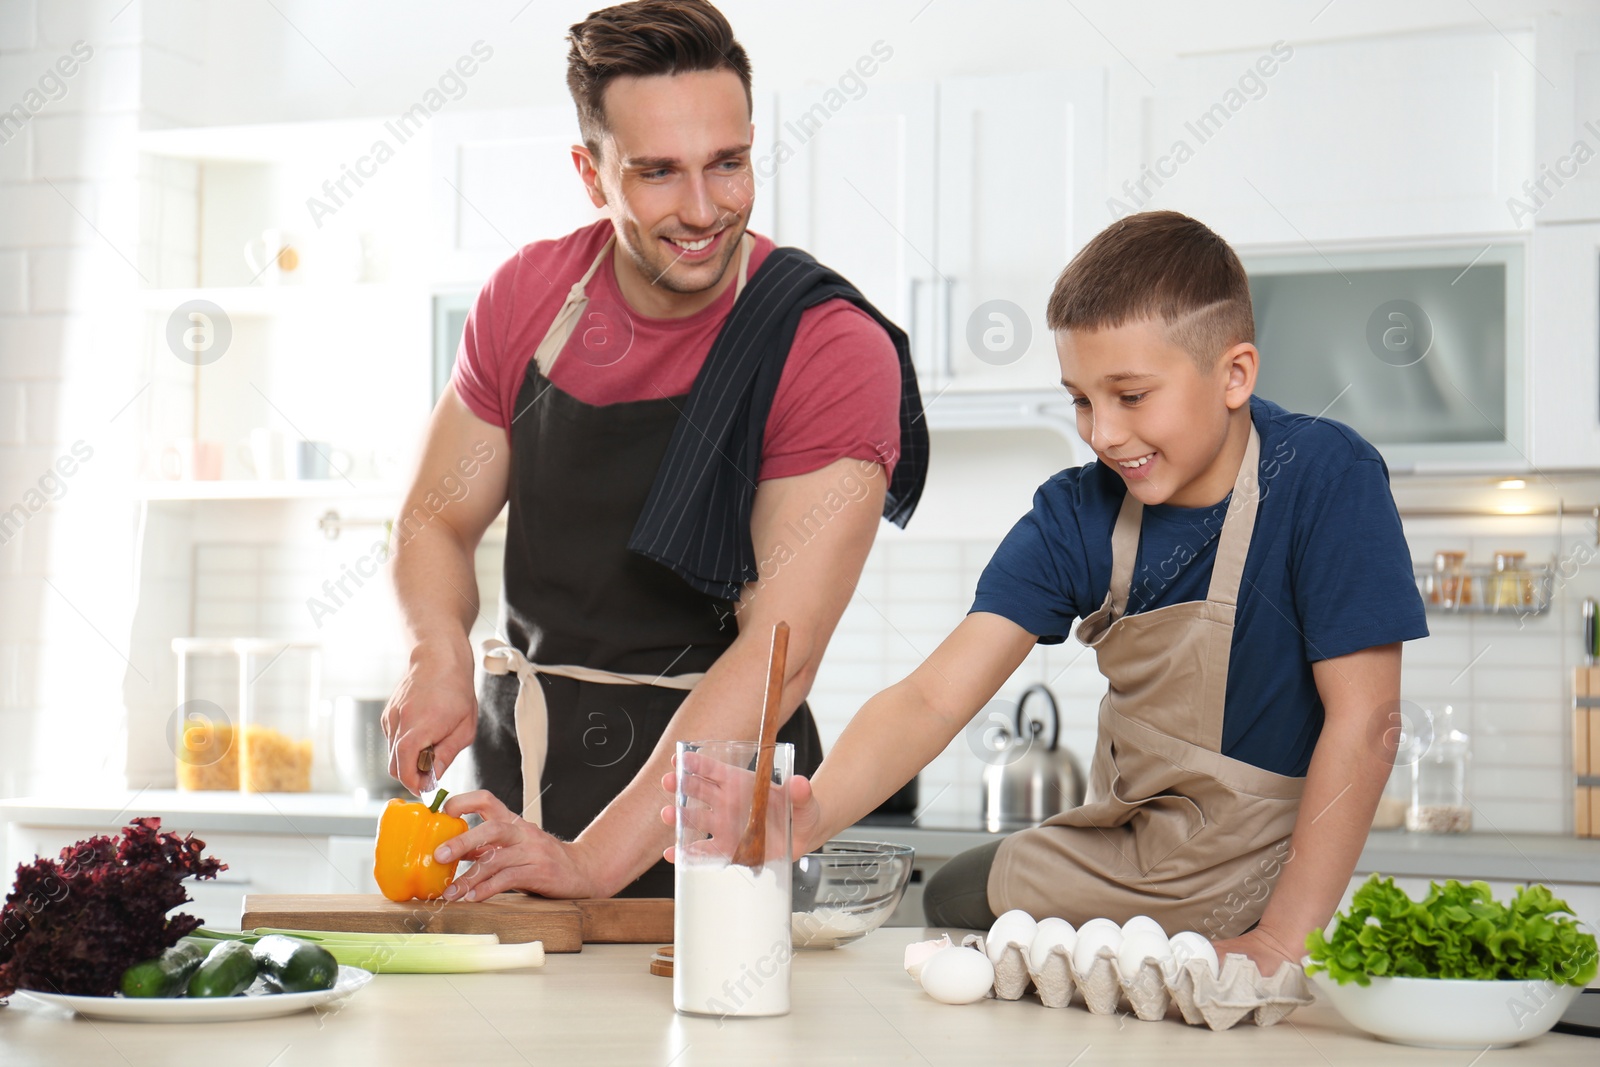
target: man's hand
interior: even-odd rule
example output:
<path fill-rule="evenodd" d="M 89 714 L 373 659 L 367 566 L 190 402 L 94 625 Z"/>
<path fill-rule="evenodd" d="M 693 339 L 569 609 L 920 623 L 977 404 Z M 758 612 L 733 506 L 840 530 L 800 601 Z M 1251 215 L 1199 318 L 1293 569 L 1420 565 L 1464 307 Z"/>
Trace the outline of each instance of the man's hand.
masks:
<path fill-rule="evenodd" d="M 473 668 L 470 645 L 464 641 L 454 648 L 442 643 L 420 643 L 413 651 L 408 669 L 383 713 L 382 723 L 390 748 L 389 773 L 417 796 L 430 786 L 417 769 L 418 753 L 432 745 L 435 758 L 433 774 L 436 778 L 474 740 L 478 707 L 473 687 Z"/>
<path fill-rule="evenodd" d="M 445 891 L 446 900 L 480 901 L 507 890 L 520 890 L 555 899 L 573 899 L 607 895 L 589 873 L 580 847 L 561 841 L 511 811 L 488 791 L 479 790 L 450 797 L 443 808 L 448 814 L 463 817 L 470 813 L 481 815 L 483 822 L 436 848 L 433 859 L 443 864 L 459 858 L 472 861 L 472 866 L 459 875 Z"/>
<path fill-rule="evenodd" d="M 1260 973 L 1265 977 L 1272 977 L 1285 961 L 1298 965 L 1306 953 L 1303 942 L 1297 945 L 1262 926 L 1258 926 L 1250 931 L 1235 938 L 1213 942 L 1219 962 L 1229 953 L 1246 955 L 1255 963 Z"/>

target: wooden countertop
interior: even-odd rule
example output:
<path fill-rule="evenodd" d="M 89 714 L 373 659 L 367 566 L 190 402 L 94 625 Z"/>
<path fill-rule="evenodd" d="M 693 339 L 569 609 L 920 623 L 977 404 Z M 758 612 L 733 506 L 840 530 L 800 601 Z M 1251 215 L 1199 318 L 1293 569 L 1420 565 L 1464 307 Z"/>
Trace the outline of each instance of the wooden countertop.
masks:
<path fill-rule="evenodd" d="M 1126 1064 L 1189 1063 L 1346 1065 L 1443 1064 L 1465 1067 L 1478 1053 L 1416 1049 L 1367 1039 L 1322 1003 L 1303 1008 L 1275 1027 L 1259 1028 L 1247 1023 L 1218 1034 L 1170 1019 L 1159 1023 L 1092 1015 L 1080 1007 L 1045 1009 L 1034 998 L 951 1007 L 931 1001 L 900 968 L 904 945 L 925 935 L 914 929 L 885 929 L 840 950 L 797 953 L 793 967 L 793 1012 L 784 1018 L 720 1020 L 675 1014 L 670 980 L 648 974 L 652 946 L 588 946 L 581 954 L 549 957 L 543 969 L 486 975 L 379 975 L 334 1015 L 309 1012 L 273 1020 L 191 1025 L 90 1022 L 18 997 L 0 1011 L 0 1057 L 7 1067 L 142 1067 L 183 1062 L 228 1064 L 232 1067 L 428 1064 L 693 1064 L 978 1063 Z M 1554 1034 L 1481 1057 L 1486 1065 L 1592 1063 L 1600 1047 L 1594 1039 Z"/>

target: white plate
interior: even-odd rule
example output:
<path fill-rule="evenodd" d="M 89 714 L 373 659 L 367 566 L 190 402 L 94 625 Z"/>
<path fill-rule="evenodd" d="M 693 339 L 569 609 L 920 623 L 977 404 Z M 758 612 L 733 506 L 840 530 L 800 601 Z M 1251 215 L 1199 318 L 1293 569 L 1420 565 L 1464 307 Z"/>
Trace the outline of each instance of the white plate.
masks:
<path fill-rule="evenodd" d="M 65 995 L 18 989 L 17 994 L 54 1006 L 63 1007 L 89 1018 L 129 1022 L 217 1022 L 267 1018 L 291 1014 L 347 997 L 372 979 L 372 973 L 361 968 L 340 965 L 334 988 L 310 992 L 249 995 L 221 998 L 138 998 Z"/>

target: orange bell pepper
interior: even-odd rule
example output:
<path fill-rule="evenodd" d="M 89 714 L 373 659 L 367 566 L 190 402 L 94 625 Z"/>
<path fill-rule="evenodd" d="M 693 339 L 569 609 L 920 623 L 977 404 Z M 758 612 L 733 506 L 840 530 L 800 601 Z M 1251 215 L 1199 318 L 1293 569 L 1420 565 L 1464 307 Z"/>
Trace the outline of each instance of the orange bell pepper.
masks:
<path fill-rule="evenodd" d="M 395 798 L 389 801 L 380 818 L 375 846 L 374 876 L 384 897 L 396 902 L 414 899 L 432 900 L 441 898 L 445 889 L 454 879 L 457 863 L 438 864 L 432 856 L 439 844 L 468 831 L 465 820 L 439 811 L 448 791 L 440 789 L 430 805 Z"/>

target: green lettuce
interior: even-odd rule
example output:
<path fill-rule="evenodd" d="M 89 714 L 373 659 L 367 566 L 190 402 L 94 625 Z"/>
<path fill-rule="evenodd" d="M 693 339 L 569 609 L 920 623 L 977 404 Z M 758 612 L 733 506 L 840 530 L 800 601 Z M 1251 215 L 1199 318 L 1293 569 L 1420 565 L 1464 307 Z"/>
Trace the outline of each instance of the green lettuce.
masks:
<path fill-rule="evenodd" d="M 1326 973 L 1336 981 L 1367 986 L 1373 976 L 1489 980 L 1545 980 L 1584 987 L 1597 975 L 1597 938 L 1580 927 L 1566 902 L 1555 897 L 1546 885 L 1520 886 L 1509 904 L 1496 901 L 1485 881 L 1432 883 L 1425 899 L 1417 903 L 1391 879 L 1375 874 L 1354 892 L 1349 910 L 1336 913 L 1330 935 L 1316 929 L 1307 936 L 1306 945 L 1311 961 L 1307 974 Z"/>

